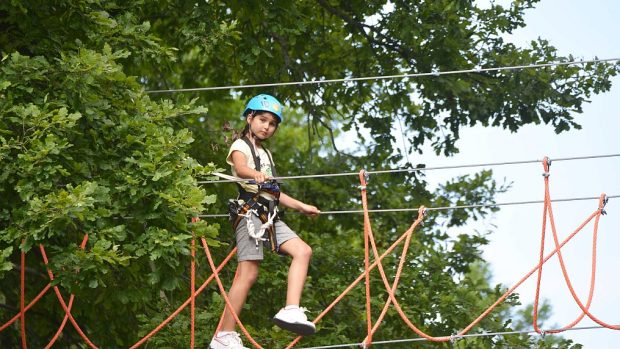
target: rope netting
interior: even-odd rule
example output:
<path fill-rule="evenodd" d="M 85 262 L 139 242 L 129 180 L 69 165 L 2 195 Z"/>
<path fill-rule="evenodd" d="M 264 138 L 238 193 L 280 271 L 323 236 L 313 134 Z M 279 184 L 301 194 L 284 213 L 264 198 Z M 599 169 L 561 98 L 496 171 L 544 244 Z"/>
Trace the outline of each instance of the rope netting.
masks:
<path fill-rule="evenodd" d="M 418 216 L 408 229 L 385 250 L 380 255 L 372 229 L 368 207 L 367 190 L 368 174 L 363 170 L 359 172 L 361 198 L 364 217 L 364 271 L 335 298 L 312 322 L 316 324 L 324 317 L 355 287 L 363 280 L 365 284 L 366 310 L 366 336 L 360 344 L 364 347 L 370 347 L 373 343 L 372 338 L 381 325 L 388 310 L 392 305 L 405 324 L 423 340 L 434 342 L 446 342 L 468 337 L 467 333 L 488 315 L 520 286 L 535 273 L 537 273 L 533 320 L 534 331 L 541 334 L 562 332 L 572 329 L 586 316 L 601 326 L 609 329 L 620 330 L 620 326 L 606 323 L 598 318 L 589 311 L 593 300 L 596 271 L 596 252 L 599 222 L 601 215 L 605 214 L 606 194 L 600 194 L 598 208 L 570 234 L 563 241 L 559 240 L 552 209 L 549 185 L 549 172 L 550 160 L 546 157 L 543 161 L 545 191 L 539 261 L 536 265 L 466 327 L 452 335 L 434 336 L 426 333 L 419 328 L 407 317 L 395 294 L 397 290 L 414 230 L 423 220 L 427 209 L 422 205 L 418 210 Z M 538 311 L 543 269 L 543 265 L 557 253 L 565 282 L 574 300 L 581 310 L 581 314 L 574 320 L 562 328 L 544 331 L 538 327 Z M 205 238 L 200 240 L 212 274 L 196 289 L 196 238 L 192 238 L 190 272 L 190 297 L 154 329 L 129 348 L 132 349 L 141 346 L 173 320 L 181 311 L 190 306 L 190 347 L 194 349 L 195 339 L 195 300 L 214 279 L 227 307 L 244 335 L 255 348 L 263 348 L 252 336 L 240 320 L 231 304 L 219 274 L 236 252 L 236 247 L 216 266 Z M 57 340 L 69 321 L 79 335 L 90 348 L 98 348 L 88 337 L 80 327 L 70 311 L 76 297 L 71 294 L 67 303 L 58 286 L 53 286 L 54 275 L 49 266 L 49 260 L 43 245 L 38 245 L 50 282 L 26 305 L 25 252 L 21 251 L 20 292 L 20 311 L 0 327 L 0 333 L 19 320 L 20 335 L 23 349 L 27 349 L 26 326 L 26 313 L 52 288 L 65 315 L 59 327 L 45 348 L 50 348 Z M 561 249 L 594 219 L 592 242 L 591 275 L 588 296 L 585 304 L 576 293 L 567 270 Z M 377 268 L 388 297 L 378 317 L 373 321 L 373 313 L 370 288 L 371 272 Z M 403 245 L 397 268 L 391 284 L 381 261 L 402 243 Z M 545 255 L 545 239 L 548 222 L 550 226 L 555 247 Z M 302 339 L 301 335 L 290 342 L 286 348 L 292 348 Z M 87 233 L 79 247 L 84 250 L 88 240 Z"/>

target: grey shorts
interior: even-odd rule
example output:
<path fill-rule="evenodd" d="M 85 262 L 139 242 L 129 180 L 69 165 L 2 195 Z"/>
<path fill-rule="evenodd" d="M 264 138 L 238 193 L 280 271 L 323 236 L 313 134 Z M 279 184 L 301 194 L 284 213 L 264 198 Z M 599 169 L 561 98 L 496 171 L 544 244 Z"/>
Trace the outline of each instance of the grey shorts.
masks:
<path fill-rule="evenodd" d="M 263 260 L 263 242 L 259 241 L 257 246 L 256 240 L 249 235 L 247 230 L 246 219 L 248 218 L 242 218 L 237 226 L 235 234 L 237 247 L 237 257 L 238 261 L 255 260 Z M 292 230 L 281 220 L 277 220 L 274 224 L 276 231 L 276 238 L 279 248 L 284 242 L 297 237 L 299 236 Z M 251 215 L 255 228 L 259 229 L 262 224 L 259 218 L 254 215 Z"/>

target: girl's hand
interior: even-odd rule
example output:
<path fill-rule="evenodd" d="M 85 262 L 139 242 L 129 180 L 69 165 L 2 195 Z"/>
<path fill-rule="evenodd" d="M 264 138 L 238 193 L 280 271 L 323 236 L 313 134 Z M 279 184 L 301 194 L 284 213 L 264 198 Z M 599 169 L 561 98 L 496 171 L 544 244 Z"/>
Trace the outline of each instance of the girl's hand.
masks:
<path fill-rule="evenodd" d="M 256 172 L 253 178 L 256 182 L 257 183 L 262 183 L 268 180 L 270 177 L 265 174 L 261 172 L 256 171 Z"/>
<path fill-rule="evenodd" d="M 299 210 L 302 214 L 309 216 L 314 217 L 320 214 L 321 212 L 318 208 L 312 205 L 302 204 Z"/>

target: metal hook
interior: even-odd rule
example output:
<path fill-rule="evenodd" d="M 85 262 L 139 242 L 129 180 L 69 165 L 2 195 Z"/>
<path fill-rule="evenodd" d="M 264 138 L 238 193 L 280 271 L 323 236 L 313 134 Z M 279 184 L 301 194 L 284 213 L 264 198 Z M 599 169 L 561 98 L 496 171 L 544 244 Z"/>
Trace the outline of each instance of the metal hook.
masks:
<path fill-rule="evenodd" d="M 544 340 L 547 333 L 546 331 L 541 329 L 540 332 L 541 339 L 543 339 Z"/>
<path fill-rule="evenodd" d="M 544 160 L 545 164 L 546 162 L 546 167 L 547 171 L 542 174 L 544 176 L 542 177 L 548 178 L 550 176 L 549 169 L 552 163 L 552 161 L 549 157 L 545 157 Z"/>

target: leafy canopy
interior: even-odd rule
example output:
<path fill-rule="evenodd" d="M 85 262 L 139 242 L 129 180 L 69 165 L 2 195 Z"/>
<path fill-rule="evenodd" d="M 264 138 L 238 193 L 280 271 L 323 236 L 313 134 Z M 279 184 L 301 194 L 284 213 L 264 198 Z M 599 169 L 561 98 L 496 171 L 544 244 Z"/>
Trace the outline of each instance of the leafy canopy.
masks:
<path fill-rule="evenodd" d="M 575 118 L 591 94 L 607 91 L 618 65 L 593 64 L 403 79 L 391 79 L 172 94 L 147 92 L 162 89 L 343 78 L 495 67 L 575 59 L 560 56 L 550 43 L 540 38 L 524 49 L 505 42 L 503 37 L 524 24 L 523 13 L 537 1 L 514 1 L 509 7 L 454 0 L 427 1 L 191 1 L 13 0 L 0 2 L 0 197 L 0 320 L 9 318 L 19 309 L 19 251 L 28 252 L 27 300 L 49 282 L 34 247 L 43 243 L 50 254 L 51 268 L 63 290 L 78 295 L 74 315 L 100 347 L 128 347 L 151 330 L 187 297 L 191 232 L 208 239 L 220 261 L 229 248 L 230 231 L 227 221 L 188 222 L 203 211 L 225 212 L 225 198 L 236 195 L 232 185 L 199 186 L 197 181 L 221 166 L 235 129 L 241 126 L 240 114 L 244 101 L 258 92 L 271 93 L 287 103 L 286 120 L 268 146 L 274 153 L 280 174 L 337 173 L 402 165 L 405 154 L 395 146 L 394 128 L 401 121 L 409 142 L 408 153 L 420 153 L 429 143 L 435 152 L 450 155 L 458 151 L 459 129 L 478 124 L 515 131 L 527 124 L 550 124 L 558 132 L 580 128 Z M 411 319 L 432 335 L 446 335 L 465 326 L 503 292 L 502 285 L 492 286 L 480 252 L 490 232 L 470 232 L 467 221 L 489 217 L 494 207 L 432 213 L 415 236 L 398 296 Z M 361 270 L 361 219 L 333 215 L 313 222 L 287 211 L 283 219 L 314 247 L 314 258 L 304 295 L 304 305 L 313 310 L 323 309 Z M 509 189 L 494 182 L 490 170 L 455 178 L 433 190 L 422 173 L 372 176 L 369 189 L 372 208 L 492 204 L 496 194 Z M 280 347 L 290 341 L 290 335 L 274 328 L 268 319 L 285 299 L 287 259 L 269 257 L 263 263 L 263 272 L 251 294 L 242 319 L 266 347 Z M 363 292 L 357 289 L 321 321 L 319 335 L 304 340 L 308 345 L 359 342 L 364 331 Z M 324 210 L 359 209 L 357 185 L 351 178 L 284 182 L 285 191 Z M 27 316 L 29 345 L 42 348 L 64 315 L 52 297 L 44 297 Z M 215 287 L 209 287 L 198 301 L 196 346 L 206 346 L 223 305 Z M 559 338 L 511 337 L 470 339 L 456 343 L 457 347 L 569 347 L 573 343 Z M 480 330 L 495 332 L 524 328 L 524 315 L 511 310 L 520 300 L 515 296 L 481 323 Z M 372 216 L 381 250 L 405 230 L 413 218 L 405 213 Z M 157 348 L 174 348 L 189 341 L 189 315 L 185 312 L 148 343 Z M 412 333 L 390 312 L 375 340 L 409 337 Z M 0 333 L 0 342 L 11 348 L 21 345 L 18 324 Z M 345 133 L 359 147 L 351 154 L 335 147 L 333 140 Z M 65 329 L 59 346 L 84 346 L 72 329 Z M 382 302 L 381 282 L 373 277 L 374 306 Z M 199 280 L 209 274 L 203 257 L 197 258 Z M 76 247 L 85 232 L 90 236 L 85 251 Z M 234 273 L 232 266 L 221 275 L 229 285 Z M 399 262 L 392 256 L 386 265 Z"/>

